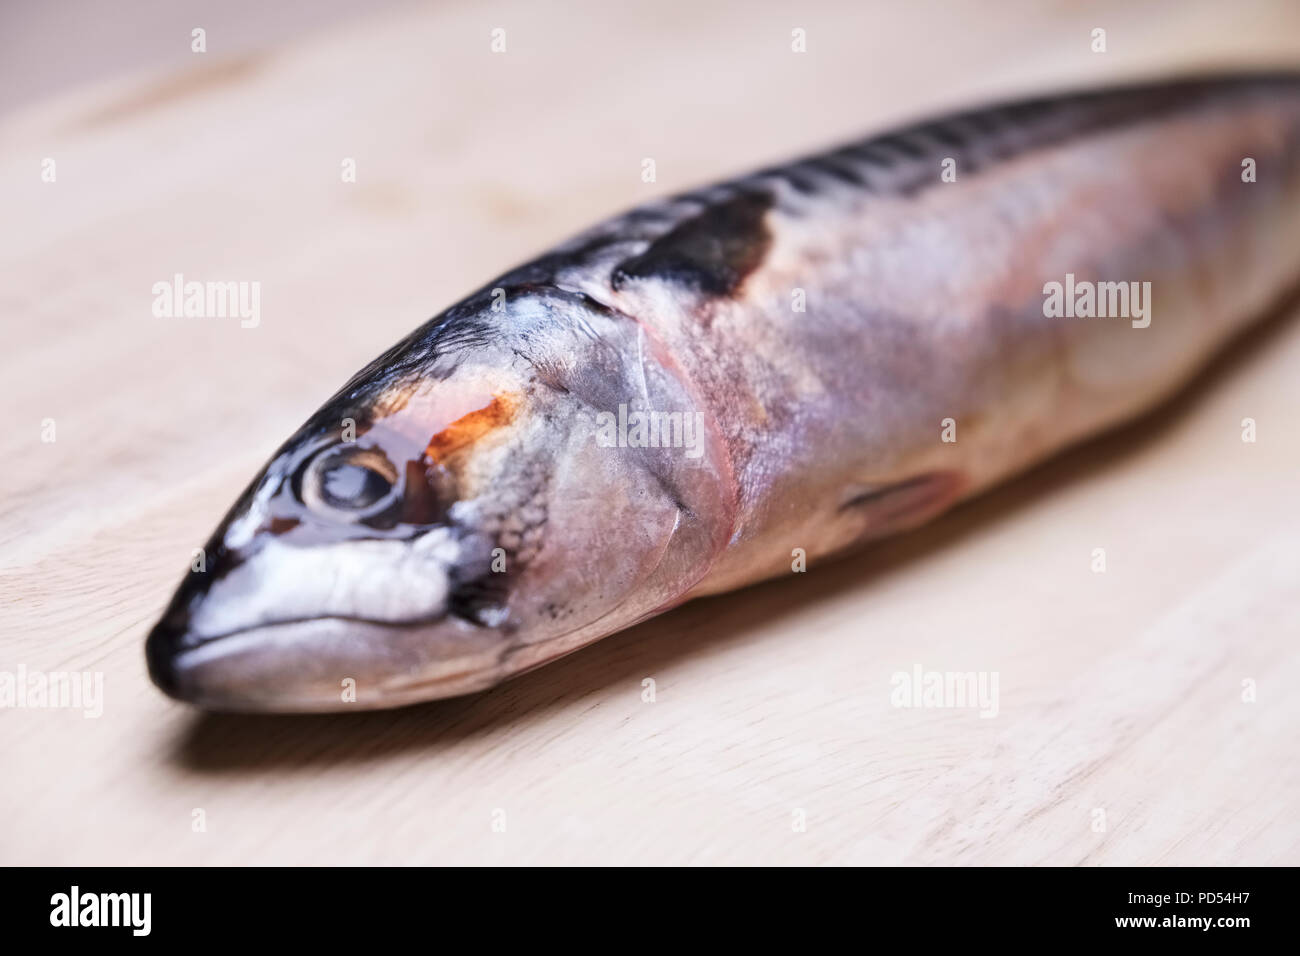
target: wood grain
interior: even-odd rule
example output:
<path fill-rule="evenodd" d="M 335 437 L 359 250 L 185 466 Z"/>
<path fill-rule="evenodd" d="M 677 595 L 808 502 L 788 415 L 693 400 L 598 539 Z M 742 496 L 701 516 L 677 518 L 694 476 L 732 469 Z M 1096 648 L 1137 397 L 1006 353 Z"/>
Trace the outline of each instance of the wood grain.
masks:
<path fill-rule="evenodd" d="M 34 708 L 0 710 L 0 863 L 770 863 L 1045 864 L 1300 863 L 1300 789 L 1294 753 L 1300 727 L 1298 433 L 1300 329 L 1290 308 L 1249 336 L 1172 405 L 1118 434 L 1076 450 L 912 535 L 781 582 L 689 605 L 481 696 L 378 714 L 293 718 L 205 716 L 162 698 L 145 676 L 141 641 L 202 539 L 273 448 L 357 367 L 467 290 L 581 227 L 633 203 L 931 111 L 997 96 L 1205 68 L 1300 64 L 1300 8 L 1288 3 L 1068 4 L 704 4 L 675 2 L 624 6 L 505 3 L 402 8 L 250 53 L 211 46 L 186 69 L 141 74 L 31 105 L 0 122 L 0 308 L 5 330 L 0 486 L 0 669 L 102 672 L 103 716 Z M 153 318 L 151 286 L 174 275 L 262 282 L 262 323 Z M 999 673 L 999 714 L 891 706 L 891 675 L 923 668 Z M 1094 26 L 1108 29 L 1108 53 L 1088 51 Z M 507 29 L 507 53 L 489 52 L 491 28 Z M 808 30 L 808 53 L 790 52 L 792 28 Z M 358 182 L 341 183 L 342 158 L 357 159 Z M 640 182 L 642 158 L 656 159 L 658 183 Z M 43 158 L 57 160 L 57 182 L 40 181 Z M 1091 571 L 1093 548 L 1106 549 L 1106 573 Z M 1258 442 L 1241 441 L 1245 417 L 1257 421 Z"/>

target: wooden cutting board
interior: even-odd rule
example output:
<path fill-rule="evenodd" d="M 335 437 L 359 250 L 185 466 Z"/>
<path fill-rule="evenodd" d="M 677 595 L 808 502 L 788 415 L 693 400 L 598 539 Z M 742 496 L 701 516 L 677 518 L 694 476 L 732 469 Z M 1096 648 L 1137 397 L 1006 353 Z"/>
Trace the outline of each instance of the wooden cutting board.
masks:
<path fill-rule="evenodd" d="M 1284 315 L 1247 339 L 1175 404 L 1124 432 L 1077 450 L 910 536 L 788 580 L 689 605 L 484 695 L 388 713 L 293 718 L 205 716 L 164 698 L 145 677 L 142 640 L 200 543 L 272 449 L 357 367 L 473 287 L 585 225 L 631 204 L 923 114 L 996 97 L 1204 68 L 1300 64 L 1300 6 L 1282 2 L 1149 4 L 967 3 L 761 5 L 658 0 L 631 5 L 506 3 L 402 8 L 255 49 L 224 47 L 219 35 L 182 67 L 145 71 L 30 105 L 0 121 L 0 311 L 4 324 L 0 490 L 0 671 L 84 671 L 103 676 L 102 716 L 35 707 L 0 710 L 0 863 L 394 863 L 1300 863 L 1300 694 L 1299 323 Z M 174 275 L 261 282 L 261 321 L 154 318 L 151 286 Z M 998 674 L 998 711 L 893 707 L 893 675 L 915 669 Z M 1107 53 L 1090 51 L 1095 27 L 1107 30 Z M 1257 442 L 1242 442 L 1242 419 L 1256 421 Z M 655 159 L 657 182 L 641 181 L 644 158 Z M 505 53 L 491 52 L 493 29 L 505 29 Z M 791 51 L 794 29 L 806 30 L 806 53 Z"/>

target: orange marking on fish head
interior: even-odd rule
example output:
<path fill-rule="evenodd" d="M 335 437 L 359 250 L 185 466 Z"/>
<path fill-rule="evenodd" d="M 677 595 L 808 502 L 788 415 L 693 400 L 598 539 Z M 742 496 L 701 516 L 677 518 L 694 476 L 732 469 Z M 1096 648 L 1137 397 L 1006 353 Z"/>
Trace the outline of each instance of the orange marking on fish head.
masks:
<path fill-rule="evenodd" d="M 514 417 L 516 406 L 514 399 L 505 394 L 496 394 L 488 404 L 458 418 L 431 437 L 426 448 L 426 454 L 433 463 L 443 463 L 453 455 L 510 422 Z"/>

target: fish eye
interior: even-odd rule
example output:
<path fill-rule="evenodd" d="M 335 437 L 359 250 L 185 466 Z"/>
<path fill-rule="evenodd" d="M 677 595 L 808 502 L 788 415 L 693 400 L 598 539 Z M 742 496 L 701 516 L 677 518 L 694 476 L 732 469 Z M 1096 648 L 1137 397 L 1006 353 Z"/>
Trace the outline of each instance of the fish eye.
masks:
<path fill-rule="evenodd" d="M 317 454 L 303 474 L 301 490 L 303 502 L 314 510 L 335 516 L 342 515 L 352 520 L 368 517 L 390 505 L 398 482 L 398 471 L 380 450 L 347 445 L 328 448 Z"/>

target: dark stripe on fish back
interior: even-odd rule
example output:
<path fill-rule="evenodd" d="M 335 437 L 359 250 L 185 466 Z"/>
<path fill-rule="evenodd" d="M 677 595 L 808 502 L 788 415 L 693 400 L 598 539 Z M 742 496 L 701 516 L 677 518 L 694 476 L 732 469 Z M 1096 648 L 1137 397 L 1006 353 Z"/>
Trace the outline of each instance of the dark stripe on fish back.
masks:
<path fill-rule="evenodd" d="M 645 252 L 624 261 L 615 269 L 611 281 L 615 290 L 629 279 L 653 277 L 677 282 L 698 291 L 715 296 L 733 293 L 748 273 L 760 266 L 772 239 L 763 220 L 773 201 L 770 193 L 745 192 L 706 208 L 702 213 L 686 220 L 650 245 Z"/>
<path fill-rule="evenodd" d="M 1261 77 L 1211 81 L 1190 81 L 1165 85 L 1062 95 L 997 106 L 954 115 L 885 134 L 877 135 L 786 165 L 766 168 L 739 181 L 747 188 L 772 188 L 772 184 L 784 184 L 797 196 L 841 193 L 844 187 L 858 187 L 865 192 L 885 196 L 906 196 L 940 182 L 941 160 L 952 157 L 964 176 L 1024 154 L 1205 104 L 1226 91 L 1255 84 L 1263 92 L 1270 83 L 1295 84 L 1295 78 Z M 788 204 L 778 197 L 773 205 L 784 210 Z"/>
<path fill-rule="evenodd" d="M 1264 93 L 1271 82 L 1295 83 L 1294 78 L 1262 77 L 1189 82 L 1048 97 L 968 112 L 871 137 L 811 157 L 648 204 L 591 230 L 496 282 L 565 284 L 565 273 L 606 273 L 615 289 L 637 279 L 660 279 L 709 296 L 733 295 L 748 274 L 760 266 L 771 242 L 764 215 L 771 208 L 793 215 L 809 215 L 819 200 L 841 203 L 850 195 L 907 196 L 940 183 L 941 161 L 952 156 L 964 177 L 1020 155 L 1208 103 L 1221 93 L 1254 84 Z"/>

